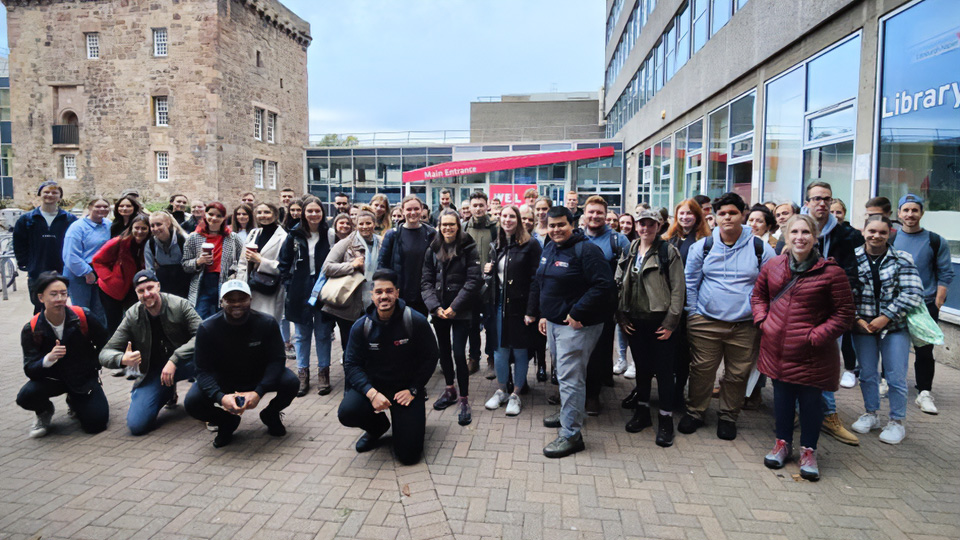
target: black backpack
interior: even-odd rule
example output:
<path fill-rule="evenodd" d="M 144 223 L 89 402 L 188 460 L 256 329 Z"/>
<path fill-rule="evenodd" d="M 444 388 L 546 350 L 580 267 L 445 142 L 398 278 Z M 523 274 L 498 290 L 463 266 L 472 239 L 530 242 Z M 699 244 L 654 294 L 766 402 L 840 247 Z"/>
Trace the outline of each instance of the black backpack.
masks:
<path fill-rule="evenodd" d="M 763 246 L 763 241 L 761 238 L 754 236 L 753 241 L 758 264 L 758 273 L 761 268 L 763 263 L 762 259 L 764 251 Z M 705 259 L 708 253 L 711 251 L 714 244 L 714 240 L 713 236 L 708 236 L 705 240 L 703 248 L 703 258 Z"/>
<path fill-rule="evenodd" d="M 412 311 L 409 306 L 405 306 L 402 316 L 403 324 L 409 338 L 413 336 L 413 322 Z M 369 335 L 372 328 L 373 321 L 370 316 L 366 316 L 363 326 L 364 339 L 369 339 Z"/>

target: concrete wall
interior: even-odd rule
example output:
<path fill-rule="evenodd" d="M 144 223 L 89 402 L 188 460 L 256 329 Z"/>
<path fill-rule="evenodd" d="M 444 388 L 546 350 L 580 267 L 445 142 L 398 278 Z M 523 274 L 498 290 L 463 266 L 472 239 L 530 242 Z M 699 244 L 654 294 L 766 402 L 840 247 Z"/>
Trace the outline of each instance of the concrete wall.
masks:
<path fill-rule="evenodd" d="M 239 187 L 253 187 L 252 173 L 224 166 L 224 152 L 233 163 L 237 154 L 251 155 L 247 169 L 252 168 L 253 124 L 252 100 L 260 99 L 283 113 L 281 144 L 263 156 L 279 162 L 289 176 L 302 180 L 302 146 L 307 140 L 307 120 L 305 47 L 309 44 L 309 27 L 274 0 L 182 0 L 177 3 L 144 0 L 83 2 L 74 0 L 61 2 L 11 2 L 8 8 L 12 108 L 15 145 L 14 171 L 18 204 L 30 203 L 37 184 L 46 178 L 62 178 L 60 156 L 65 153 L 77 154 L 78 179 L 63 181 L 67 199 L 83 199 L 93 195 L 115 196 L 125 188 L 137 188 L 146 201 L 165 199 L 170 193 L 184 192 L 192 197 L 233 199 Z M 52 147 L 51 125 L 60 123 L 63 110 L 75 111 L 79 119 L 80 142 L 77 146 Z M 154 127 L 152 96 L 168 95 L 170 112 L 168 127 Z M 168 56 L 154 58 L 152 28 L 168 28 Z M 155 157 L 157 150 L 170 152 L 170 182 L 157 182 Z M 84 32 L 100 32 L 100 59 L 87 60 Z M 257 44 L 263 44 L 263 56 L 278 60 L 257 71 L 248 59 Z M 260 80 L 278 81 L 282 76 L 286 92 L 268 93 Z M 245 93 L 243 108 L 238 93 Z"/>
<path fill-rule="evenodd" d="M 471 102 L 470 107 L 471 142 L 500 142 L 504 141 L 594 139 L 604 138 L 604 129 L 599 123 L 599 101 L 595 99 L 582 100 L 554 101 L 529 101 Z"/>

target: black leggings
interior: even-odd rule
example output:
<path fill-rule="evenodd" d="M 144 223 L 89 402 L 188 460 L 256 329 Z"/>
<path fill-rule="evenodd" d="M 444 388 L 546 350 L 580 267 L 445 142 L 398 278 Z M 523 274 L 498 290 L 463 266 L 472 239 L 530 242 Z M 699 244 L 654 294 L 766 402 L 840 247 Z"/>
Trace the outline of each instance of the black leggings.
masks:
<path fill-rule="evenodd" d="M 338 330 L 341 343 L 342 353 L 345 357 L 347 347 L 350 331 L 355 321 L 340 318 L 327 314 L 334 319 Z"/>
<path fill-rule="evenodd" d="M 822 399 L 822 390 L 816 387 L 784 382 L 773 379 L 775 424 L 776 437 L 792 444 L 793 438 L 795 411 L 796 404 L 799 400 L 799 413 L 801 436 L 801 446 L 816 449 L 822 423 L 824 417 Z"/>
<path fill-rule="evenodd" d="M 20 390 L 16 399 L 17 404 L 24 409 L 36 412 L 48 411 L 53 405 L 49 398 L 63 394 L 67 394 L 66 398 L 67 404 L 75 413 L 84 431 L 92 434 L 104 431 L 107 427 L 109 415 L 109 406 L 105 395 L 101 386 L 95 385 L 88 394 L 72 393 L 62 381 L 46 380 L 30 380 Z"/>
<path fill-rule="evenodd" d="M 450 320 L 433 317 L 432 321 L 436 331 L 440 356 L 440 363 L 447 387 L 453 385 L 455 374 L 458 383 L 460 396 L 464 397 L 469 395 L 469 373 L 466 362 L 466 346 L 471 324 L 471 319 L 454 319 Z M 452 331 L 452 350 L 451 347 L 451 329 Z M 454 361 L 456 366 L 454 371 Z"/>
<path fill-rule="evenodd" d="M 604 322 L 600 337 L 588 361 L 586 372 L 586 397 L 591 398 L 599 398 L 602 387 L 612 381 L 613 371 L 613 353 L 616 324 L 611 313 Z"/>
<path fill-rule="evenodd" d="M 934 345 L 928 345 L 920 347 L 915 347 L 915 369 L 916 387 L 918 391 L 931 391 L 935 372 Z M 935 321 L 939 321 L 939 310 L 934 303 L 928 303 L 926 306 L 931 316 Z"/>
<path fill-rule="evenodd" d="M 406 466 L 417 463 L 421 458 L 423 451 L 425 431 L 425 413 L 424 398 L 419 396 L 405 407 L 392 402 L 389 409 L 393 422 L 393 446 L 397 459 Z M 338 411 L 338 417 L 341 424 L 347 427 L 356 427 L 374 435 L 385 433 L 391 425 L 385 413 L 376 413 L 369 399 L 356 390 L 347 388 Z M 391 399 L 394 392 L 387 392 L 386 396 Z"/>
<path fill-rule="evenodd" d="M 99 291 L 101 302 L 107 322 L 107 330 L 110 335 L 117 330 L 126 310 L 137 302 L 137 297 L 132 287 L 123 300 L 116 300 L 101 289 Z"/>
<path fill-rule="evenodd" d="M 659 402 L 661 412 L 673 412 L 675 404 L 675 381 L 674 366 L 677 354 L 677 346 L 679 339 L 675 331 L 668 340 L 659 340 L 656 332 L 660 327 L 660 322 L 634 321 L 630 321 L 635 330 L 632 335 L 628 335 L 628 342 L 633 355 L 636 368 L 636 379 L 637 399 L 639 403 L 649 403 L 651 391 L 651 381 L 654 375 L 657 379 Z"/>

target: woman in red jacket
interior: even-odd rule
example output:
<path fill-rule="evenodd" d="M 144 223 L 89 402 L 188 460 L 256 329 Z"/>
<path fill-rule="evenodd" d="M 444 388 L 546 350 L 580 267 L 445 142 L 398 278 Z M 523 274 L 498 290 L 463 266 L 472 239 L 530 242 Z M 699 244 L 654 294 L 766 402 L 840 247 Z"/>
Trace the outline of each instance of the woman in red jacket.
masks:
<path fill-rule="evenodd" d="M 824 259 L 817 250 L 818 227 L 816 221 L 808 215 L 796 215 L 786 223 L 784 236 L 786 244 L 784 252 L 764 265 L 757 280 L 751 299 L 754 322 L 759 325 L 761 336 L 758 370 L 773 380 L 777 440 L 774 448 L 765 458 L 764 463 L 769 468 L 780 469 L 791 457 L 795 410 L 795 405 L 799 401 L 801 437 L 800 474 L 805 480 L 819 480 L 819 473 L 815 452 L 823 418 L 821 392 L 838 390 L 840 358 L 838 340 L 853 322 L 855 308 L 849 281 L 844 271 L 832 258 Z"/>
<path fill-rule="evenodd" d="M 108 240 L 93 257 L 91 264 L 98 278 L 97 282 L 100 289 L 100 296 L 107 320 L 107 330 L 110 335 L 117 329 L 125 311 L 137 301 L 136 295 L 133 291 L 132 281 L 135 274 L 144 268 L 144 245 L 150 234 L 149 217 L 140 213 L 131 220 L 130 225 L 120 235 Z"/>

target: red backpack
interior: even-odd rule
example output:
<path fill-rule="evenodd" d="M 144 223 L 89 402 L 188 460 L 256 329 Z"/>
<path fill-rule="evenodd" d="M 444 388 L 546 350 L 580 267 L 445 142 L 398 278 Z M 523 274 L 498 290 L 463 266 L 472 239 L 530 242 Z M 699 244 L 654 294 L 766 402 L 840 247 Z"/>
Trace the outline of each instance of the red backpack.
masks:
<path fill-rule="evenodd" d="M 79 323 L 81 331 L 84 336 L 87 336 L 89 330 L 86 316 L 82 307 L 70 305 L 68 307 L 76 314 L 79 319 Z M 39 345 L 41 337 L 36 331 L 36 327 L 39 319 L 39 312 L 30 319 L 30 329 L 34 336 L 34 341 Z"/>

